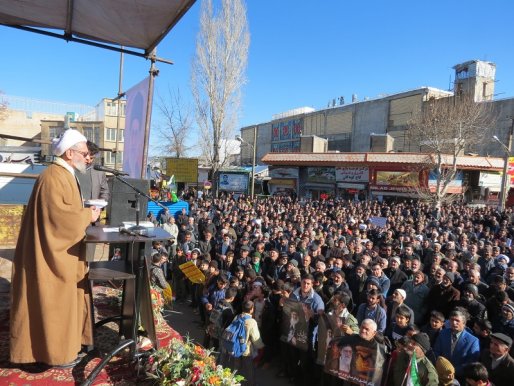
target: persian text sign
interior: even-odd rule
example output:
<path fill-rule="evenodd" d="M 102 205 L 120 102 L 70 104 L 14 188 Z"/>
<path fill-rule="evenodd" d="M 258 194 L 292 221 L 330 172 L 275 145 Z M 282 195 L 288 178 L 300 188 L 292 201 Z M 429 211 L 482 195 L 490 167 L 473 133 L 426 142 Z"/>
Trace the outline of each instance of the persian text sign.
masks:
<path fill-rule="evenodd" d="M 198 159 L 186 158 L 166 158 L 166 174 L 175 177 L 175 182 L 188 183 L 192 183 L 197 182 L 198 178 Z"/>
<path fill-rule="evenodd" d="M 337 182 L 369 182 L 369 171 L 368 167 L 335 167 L 336 179 Z"/>

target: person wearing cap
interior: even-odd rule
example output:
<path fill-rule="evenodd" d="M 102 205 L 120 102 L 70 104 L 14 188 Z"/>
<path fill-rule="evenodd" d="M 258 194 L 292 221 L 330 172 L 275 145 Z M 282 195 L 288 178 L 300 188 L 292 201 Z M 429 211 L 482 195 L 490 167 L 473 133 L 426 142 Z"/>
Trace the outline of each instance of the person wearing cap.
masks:
<path fill-rule="evenodd" d="M 389 293 L 393 293 L 396 289 L 400 288 L 403 284 L 408 278 L 406 273 L 400 269 L 401 262 L 400 257 L 394 256 L 389 258 L 389 264 L 388 268 L 384 269 L 384 272 L 390 280 L 390 284 Z M 391 249 L 393 247 L 389 245 L 384 248 Z"/>
<path fill-rule="evenodd" d="M 256 251 L 254 251 L 251 255 L 251 261 L 249 265 L 252 269 L 253 268 L 257 275 L 261 275 L 262 269 L 262 256 L 260 252 Z"/>
<path fill-rule="evenodd" d="M 514 377 L 514 358 L 508 353 L 512 345 L 512 338 L 506 334 L 500 333 L 494 333 L 490 335 L 491 341 L 490 339 L 489 349 L 483 350 L 481 354 L 480 360 L 485 366 L 489 373 L 491 382 L 495 385 L 509 385 L 513 383 Z"/>
<path fill-rule="evenodd" d="M 436 357 L 443 356 L 449 360 L 455 366 L 457 379 L 462 380 L 463 368 L 466 363 L 477 361 L 480 353 L 479 340 L 473 335 L 465 329 L 467 320 L 467 315 L 457 309 L 450 313 L 449 320 L 450 328 L 446 328 L 441 331 L 434 344 L 433 350 Z"/>
<path fill-rule="evenodd" d="M 399 306 L 405 306 L 409 311 L 409 316 L 410 324 L 414 324 L 414 312 L 405 302 L 407 295 L 406 291 L 400 288 L 392 292 L 391 296 L 386 300 L 386 315 L 388 321 L 393 321 L 396 310 Z"/>
<path fill-rule="evenodd" d="M 463 307 L 469 311 L 470 317 L 468 323 L 468 327 L 472 328 L 475 321 L 484 319 L 487 317 L 486 306 L 476 299 L 479 297 L 478 288 L 474 285 L 469 283 L 463 286 L 461 294 L 461 299 L 456 302 L 456 306 Z"/>
<path fill-rule="evenodd" d="M 491 317 L 492 321 L 492 325 L 493 331 L 500 332 L 504 333 L 509 336 L 514 337 L 514 304 L 510 302 L 505 302 L 501 307 L 500 315 L 498 318 L 495 314 Z"/>
<path fill-rule="evenodd" d="M 279 255 L 277 249 L 271 249 L 268 254 L 264 259 L 262 263 L 262 271 L 261 273 L 267 284 L 270 286 L 278 279 L 278 261 Z"/>
<path fill-rule="evenodd" d="M 416 359 L 418 379 L 420 385 L 427 386 L 439 386 L 439 379 L 438 374 L 434 366 L 426 356 L 426 353 L 431 349 L 430 342 L 428 335 L 424 333 L 417 333 L 412 336 L 405 347 L 404 351 L 399 353 L 393 367 L 393 386 L 402 386 L 409 375 L 410 365 L 412 356 L 415 355 Z"/>
<path fill-rule="evenodd" d="M 451 363 L 444 357 L 441 356 L 437 358 L 435 365 L 439 380 L 439 386 L 460 386 L 460 384 L 455 378 L 455 369 Z"/>
<path fill-rule="evenodd" d="M 251 248 L 247 245 L 242 245 L 239 250 L 239 254 L 237 258 L 236 259 L 236 264 L 245 267 L 251 262 L 250 253 Z"/>
<path fill-rule="evenodd" d="M 100 209 L 94 207 L 84 208 L 76 173 L 85 173 L 89 155 L 86 138 L 77 130 L 69 129 L 52 141 L 52 150 L 57 159 L 40 174 L 35 183 L 23 217 L 13 262 L 10 354 L 11 362 L 20 364 L 38 362 L 53 366 L 72 367 L 79 361 L 78 354 L 82 345 L 92 345 L 92 327 L 87 280 L 87 266 L 83 241 L 86 228 L 99 217 Z"/>
<path fill-rule="evenodd" d="M 456 304 L 460 299 L 460 291 L 453 287 L 453 283 L 455 280 L 455 275 L 451 272 L 446 272 L 440 285 L 436 285 L 431 288 L 426 299 L 426 303 L 429 310 L 437 310 L 443 313 L 447 317 Z"/>

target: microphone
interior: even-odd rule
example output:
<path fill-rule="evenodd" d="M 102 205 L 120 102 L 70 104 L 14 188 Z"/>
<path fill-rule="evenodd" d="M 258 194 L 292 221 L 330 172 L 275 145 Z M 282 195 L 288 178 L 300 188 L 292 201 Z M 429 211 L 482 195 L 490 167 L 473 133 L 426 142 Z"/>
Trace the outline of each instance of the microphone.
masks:
<path fill-rule="evenodd" d="M 122 234 L 126 234 L 132 236 L 137 236 L 139 235 L 134 232 L 126 228 L 122 227 L 121 228 L 120 226 L 119 231 Z"/>
<path fill-rule="evenodd" d="M 100 165 L 94 165 L 94 167 L 93 168 L 98 171 L 102 171 L 111 173 L 116 176 L 126 176 L 129 174 L 124 172 L 111 168 Z"/>

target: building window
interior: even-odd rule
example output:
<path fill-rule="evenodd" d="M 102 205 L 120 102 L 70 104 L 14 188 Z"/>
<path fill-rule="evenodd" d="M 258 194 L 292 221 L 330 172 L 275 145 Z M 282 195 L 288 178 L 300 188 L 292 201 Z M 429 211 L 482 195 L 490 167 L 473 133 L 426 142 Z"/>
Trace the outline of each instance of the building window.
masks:
<path fill-rule="evenodd" d="M 105 131 L 105 141 L 110 141 L 115 142 L 116 140 L 116 129 L 110 128 L 106 128 Z"/>
<path fill-rule="evenodd" d="M 61 133 L 63 129 L 61 127 L 57 127 L 53 126 L 55 127 L 49 127 L 49 137 L 50 139 L 58 137 L 60 133 Z"/>
<path fill-rule="evenodd" d="M 113 128 L 106 128 L 105 131 L 105 141 L 109 141 L 114 142 L 116 141 L 116 133 L 117 129 Z M 119 142 L 123 142 L 124 140 L 124 131 L 125 130 L 121 129 L 119 131 Z"/>
<path fill-rule="evenodd" d="M 106 152 L 105 153 L 105 163 L 107 164 L 114 165 L 116 161 L 116 154 L 117 154 L 118 159 L 117 161 L 118 165 L 122 165 L 123 163 L 123 151 L 119 151 L 116 153 L 115 153 L 108 151 Z"/>
<path fill-rule="evenodd" d="M 95 131 L 94 127 L 84 127 L 82 131 L 83 131 L 83 135 L 91 142 L 95 143 L 96 141 L 95 135 Z"/>

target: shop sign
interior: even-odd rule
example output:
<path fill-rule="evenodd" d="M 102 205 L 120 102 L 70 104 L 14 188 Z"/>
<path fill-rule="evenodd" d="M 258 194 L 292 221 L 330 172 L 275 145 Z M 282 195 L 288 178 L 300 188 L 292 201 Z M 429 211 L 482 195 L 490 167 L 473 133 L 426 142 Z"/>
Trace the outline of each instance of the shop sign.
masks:
<path fill-rule="evenodd" d="M 369 171 L 368 167 L 362 166 L 364 167 L 336 167 L 335 170 L 336 182 L 369 182 Z"/>
<path fill-rule="evenodd" d="M 335 168 L 331 167 L 308 167 L 307 170 L 307 182 L 330 183 L 335 183 Z"/>
<path fill-rule="evenodd" d="M 299 169 L 297 168 L 290 168 L 274 167 L 270 167 L 269 170 L 269 176 L 272 178 L 298 178 L 299 174 Z"/>

